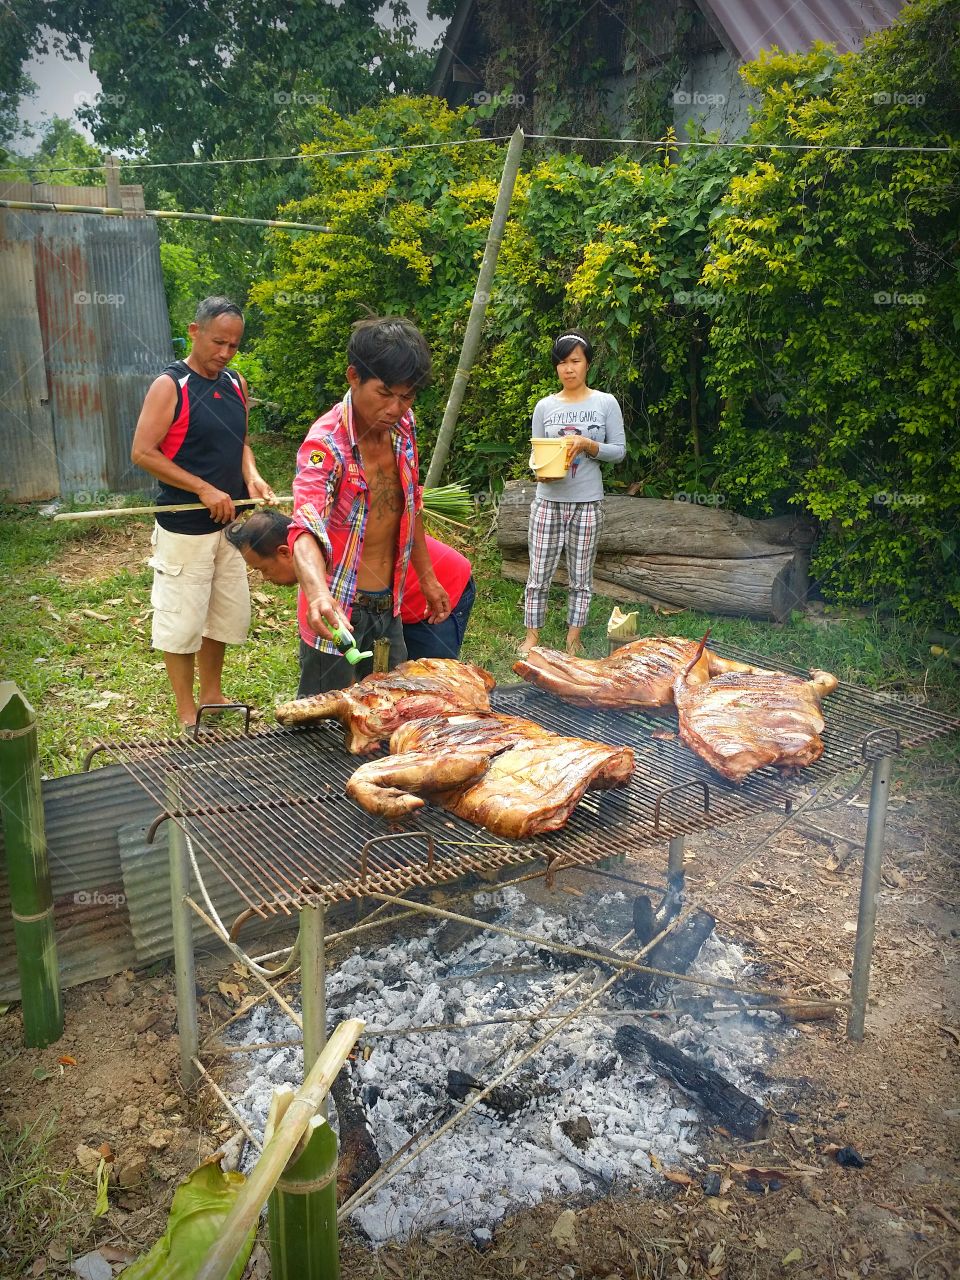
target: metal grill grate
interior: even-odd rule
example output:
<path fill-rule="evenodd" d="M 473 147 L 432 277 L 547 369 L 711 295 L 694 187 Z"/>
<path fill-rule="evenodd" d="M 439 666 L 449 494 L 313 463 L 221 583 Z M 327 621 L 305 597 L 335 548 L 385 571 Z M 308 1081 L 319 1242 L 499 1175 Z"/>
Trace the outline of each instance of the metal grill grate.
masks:
<path fill-rule="evenodd" d="M 344 784 L 362 760 L 345 754 L 340 727 L 327 721 L 315 727 L 203 735 L 200 740 L 100 743 L 100 747 L 123 765 L 259 914 L 294 911 L 310 901 L 332 902 L 378 892 L 394 893 L 545 857 L 558 866 L 585 864 L 613 854 L 664 843 L 672 837 L 729 823 L 787 805 L 798 792 L 850 768 L 960 731 L 960 723 L 930 710 L 900 703 L 843 683 L 825 702 L 824 755 L 795 781 L 783 780 L 772 768 L 758 772 L 739 787 L 721 778 L 679 741 L 674 714 L 576 709 L 529 685 L 500 687 L 490 697 L 496 711 L 527 717 L 556 732 L 634 748 L 636 771 L 627 788 L 585 795 L 563 830 L 523 842 L 501 839 L 429 804 L 400 829 L 364 812 L 344 795 Z M 770 660 L 725 646 L 723 654 L 769 668 Z M 777 663 L 778 668 L 805 675 L 804 671 Z"/>

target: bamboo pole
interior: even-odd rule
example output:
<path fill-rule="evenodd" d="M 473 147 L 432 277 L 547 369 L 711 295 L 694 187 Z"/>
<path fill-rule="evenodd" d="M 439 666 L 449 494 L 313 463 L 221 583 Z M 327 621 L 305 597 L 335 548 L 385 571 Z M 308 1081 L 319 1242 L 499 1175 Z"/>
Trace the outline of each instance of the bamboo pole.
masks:
<path fill-rule="evenodd" d="M 348 1055 L 365 1027 L 363 1020 L 353 1019 L 341 1023 L 333 1033 L 303 1084 L 289 1104 L 221 1228 L 221 1236 L 210 1250 L 196 1274 L 195 1280 L 225 1280 L 247 1236 L 294 1153 Z"/>
<path fill-rule="evenodd" d="M 337 1139 L 323 1117 L 315 1115 L 309 1122 L 304 1139 L 277 1183 L 268 1203 L 268 1221 L 272 1280 L 337 1280 L 340 1274 L 336 1196 Z M 284 1086 L 274 1094 L 265 1137 L 268 1143 L 293 1098 L 293 1090 Z"/>
<path fill-rule="evenodd" d="M 134 210 L 136 216 L 160 219 L 198 221 L 216 223 L 228 223 L 333 234 L 332 228 L 324 225 L 269 219 L 169 210 Z M 127 212 L 120 207 L 103 207 L 47 202 L 35 202 L 0 199 L 0 208 L 29 211 L 88 214 L 123 218 Z"/>
<path fill-rule="evenodd" d="M 308 1073 L 321 1053 L 326 1042 L 326 1009 L 325 986 L 326 973 L 324 927 L 325 908 L 322 901 L 305 906 L 300 912 L 301 974 L 301 1009 L 304 1064 L 304 1073 Z M 327 1118 L 327 1099 L 321 1103 L 320 1113 Z"/>
<path fill-rule="evenodd" d="M 143 515 L 159 513 L 173 513 L 206 509 L 204 503 L 198 503 L 115 508 L 59 513 L 53 516 L 53 521 L 74 521 L 98 518 L 132 515 Z M 272 504 L 261 498 L 253 499 L 235 500 L 234 507 L 286 505 L 293 502 L 292 496 L 283 496 L 274 498 Z"/>
<path fill-rule="evenodd" d="M 506 157 L 481 266 L 468 320 L 461 352 L 435 447 L 424 482 L 427 487 L 438 484 L 449 454 L 450 446 L 471 370 L 479 347 L 482 329 L 497 261 L 524 146 L 524 131 L 518 126 L 511 138 Z"/>
<path fill-rule="evenodd" d="M 53 915 L 53 900 L 47 853 L 35 712 L 13 682 L 0 682 L 0 798 L 23 1017 L 24 1041 L 28 1047 L 44 1047 L 61 1038 L 64 1023 Z"/>

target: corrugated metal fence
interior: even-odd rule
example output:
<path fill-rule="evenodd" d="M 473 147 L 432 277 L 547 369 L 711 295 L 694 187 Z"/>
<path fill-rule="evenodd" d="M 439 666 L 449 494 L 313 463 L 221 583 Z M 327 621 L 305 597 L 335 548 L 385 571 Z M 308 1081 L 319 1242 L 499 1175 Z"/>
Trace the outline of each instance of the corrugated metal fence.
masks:
<path fill-rule="evenodd" d="M 56 497 L 99 505 L 110 494 L 146 489 L 144 474 L 129 461 L 130 443 L 144 395 L 152 379 L 173 358 L 155 222 L 150 218 L 0 211 L 0 456 L 0 490 L 9 500 L 26 501 Z M 90 193 L 102 199 L 102 188 L 88 188 Z"/>

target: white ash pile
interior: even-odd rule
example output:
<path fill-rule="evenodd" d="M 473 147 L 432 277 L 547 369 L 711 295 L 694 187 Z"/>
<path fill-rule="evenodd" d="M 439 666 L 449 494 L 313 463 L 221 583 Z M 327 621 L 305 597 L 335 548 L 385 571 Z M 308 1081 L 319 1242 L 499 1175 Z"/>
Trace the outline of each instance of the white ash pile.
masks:
<path fill-rule="evenodd" d="M 639 1018 L 619 983 L 590 1011 L 563 1029 L 494 1094 L 353 1212 L 352 1219 L 376 1244 L 443 1226 L 475 1231 L 478 1237 L 511 1210 L 549 1197 L 609 1192 L 611 1185 L 632 1186 L 656 1180 L 655 1163 L 695 1170 L 703 1125 L 716 1122 L 642 1053 L 621 1057 L 613 1042 L 619 1025 L 654 1028 L 658 1037 L 720 1071 L 732 1083 L 755 1096 L 754 1072 L 771 1056 L 770 1022 L 780 1025 L 778 1016 L 764 1011 L 705 1016 L 713 1005 L 731 1006 L 725 993 L 676 984 L 659 1017 Z M 596 978 L 587 961 L 576 994 L 565 997 L 538 1023 L 496 1021 L 543 1010 L 578 974 L 546 964 L 547 949 L 485 931 L 449 952 L 443 944 L 446 923 L 417 938 L 395 941 L 367 954 L 357 949 L 327 980 L 328 1025 L 349 1017 L 364 1018 L 371 1033 L 351 1070 L 354 1096 L 362 1108 L 380 1160 L 384 1162 L 424 1126 L 439 1127 L 478 1082 L 485 1086 L 589 992 Z M 513 887 L 475 896 L 473 914 L 539 937 L 591 949 L 608 947 L 630 929 L 632 901 L 621 893 L 578 902 L 569 918 L 546 911 Z M 304 1075 L 300 1048 L 255 1052 L 238 1107 L 255 1133 L 261 1134 L 273 1089 L 283 1082 L 298 1088 Z M 738 981 L 746 976 L 748 964 L 738 947 L 711 937 L 690 972 L 704 978 Z M 294 1028 L 273 1002 L 258 1007 L 234 1030 L 233 1040 L 246 1043 L 292 1039 Z M 410 1029 L 435 1024 L 465 1024 L 490 1020 L 490 1025 L 422 1033 Z"/>

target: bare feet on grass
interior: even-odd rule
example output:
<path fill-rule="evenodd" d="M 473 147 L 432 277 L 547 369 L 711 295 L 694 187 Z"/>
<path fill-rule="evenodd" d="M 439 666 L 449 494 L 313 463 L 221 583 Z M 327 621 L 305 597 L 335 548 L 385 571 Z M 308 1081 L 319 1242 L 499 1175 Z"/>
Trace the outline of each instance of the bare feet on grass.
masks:
<path fill-rule="evenodd" d="M 569 627 L 566 639 L 566 652 L 568 656 L 580 656 L 582 652 L 582 647 L 580 641 L 582 628 L 578 627 Z"/>
<path fill-rule="evenodd" d="M 521 657 L 527 657 L 533 647 L 537 646 L 539 639 L 539 634 L 537 630 L 528 628 L 524 639 L 519 647 L 519 653 Z"/>

